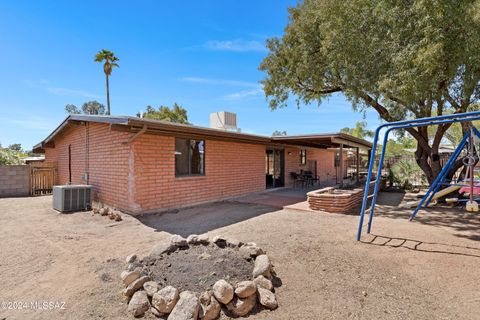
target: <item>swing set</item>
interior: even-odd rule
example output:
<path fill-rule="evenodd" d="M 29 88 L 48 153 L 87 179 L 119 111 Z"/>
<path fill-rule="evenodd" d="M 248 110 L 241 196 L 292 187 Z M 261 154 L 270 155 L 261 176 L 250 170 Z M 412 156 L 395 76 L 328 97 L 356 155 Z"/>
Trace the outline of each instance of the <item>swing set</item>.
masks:
<path fill-rule="evenodd" d="M 473 196 L 480 193 L 480 184 L 476 187 L 474 177 L 475 167 L 478 157 L 475 146 L 480 142 L 480 131 L 471 124 L 465 135 L 426 193 L 416 206 L 410 217 L 410 222 L 414 219 L 421 208 L 426 207 L 434 200 L 447 194 L 454 191 L 460 190 L 461 193 L 468 194 L 468 200 L 456 199 L 459 202 L 466 201 L 466 211 L 478 211 L 479 207 Z M 357 241 L 361 240 L 365 214 L 369 209 L 369 216 L 367 226 L 367 233 L 371 232 L 373 217 L 378 194 L 386 147 L 389 135 L 392 130 L 429 126 L 434 125 L 470 122 L 476 120 L 480 120 L 480 111 L 455 114 L 386 123 L 376 128 L 371 154 L 361 210 L 357 234 Z M 462 153 L 466 147 L 466 154 L 463 158 L 463 164 L 467 169 L 467 177 L 462 181 L 446 181 L 453 168 L 455 162 Z M 375 162 L 375 156 L 378 144 L 379 137 L 382 129 L 386 129 L 381 150 L 373 193 L 369 195 L 370 182 L 372 179 Z M 456 201 L 453 198 L 449 201 Z M 446 186 L 443 190 L 439 189 Z"/>

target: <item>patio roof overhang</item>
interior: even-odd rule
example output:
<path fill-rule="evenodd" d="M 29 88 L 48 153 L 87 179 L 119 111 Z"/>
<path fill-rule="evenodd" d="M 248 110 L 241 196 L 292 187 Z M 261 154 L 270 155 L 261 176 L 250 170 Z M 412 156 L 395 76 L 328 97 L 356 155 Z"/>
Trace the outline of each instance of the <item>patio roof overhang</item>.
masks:
<path fill-rule="evenodd" d="M 202 127 L 191 125 L 174 123 L 166 121 L 156 120 L 125 116 L 83 115 L 70 115 L 46 138 L 41 142 L 33 147 L 33 151 L 37 153 L 41 153 L 45 152 L 45 148 L 55 148 L 55 137 L 72 127 L 90 122 L 104 123 L 109 124 L 110 130 L 115 131 L 129 132 L 133 134 L 133 138 L 125 142 L 127 143 L 142 134 L 154 134 L 171 136 L 219 140 L 268 145 L 274 144 L 283 145 L 292 145 L 326 149 L 327 148 L 335 148 L 340 146 L 367 149 L 371 149 L 372 144 L 366 140 L 360 139 L 344 133 L 300 135 L 294 136 L 280 136 L 270 137 L 222 130 Z"/>
<path fill-rule="evenodd" d="M 272 137 L 272 141 L 280 143 L 291 144 L 308 147 L 321 148 L 338 148 L 342 146 L 346 148 L 350 147 L 352 148 L 371 149 L 373 144 L 363 139 L 357 138 L 347 134 L 341 133 L 335 133 L 333 134 L 316 134 L 308 135 L 288 136 L 284 136 Z"/>

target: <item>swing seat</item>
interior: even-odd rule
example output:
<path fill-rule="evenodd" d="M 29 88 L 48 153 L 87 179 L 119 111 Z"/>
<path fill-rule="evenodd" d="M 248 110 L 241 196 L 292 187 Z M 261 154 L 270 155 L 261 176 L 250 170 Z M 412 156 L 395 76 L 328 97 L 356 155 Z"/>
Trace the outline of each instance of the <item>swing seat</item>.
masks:
<path fill-rule="evenodd" d="M 461 188 L 460 187 L 459 193 L 463 195 L 464 196 L 470 196 L 470 188 L 469 186 L 465 186 Z M 480 195 L 480 184 L 475 184 L 473 190 L 473 195 L 476 196 Z"/>

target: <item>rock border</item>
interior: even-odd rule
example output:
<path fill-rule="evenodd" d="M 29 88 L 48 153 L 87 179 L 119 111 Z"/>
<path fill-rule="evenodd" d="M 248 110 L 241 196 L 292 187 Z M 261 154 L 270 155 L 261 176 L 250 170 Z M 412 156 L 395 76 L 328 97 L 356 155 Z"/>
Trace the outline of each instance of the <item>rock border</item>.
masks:
<path fill-rule="evenodd" d="M 254 242 L 244 243 L 233 239 L 229 239 L 222 236 L 216 236 L 211 239 L 205 234 L 200 235 L 189 235 L 186 239 L 179 235 L 172 235 L 169 243 L 163 243 L 154 247 L 148 257 L 158 257 L 163 254 L 170 254 L 180 249 L 187 249 L 191 246 L 215 244 L 219 249 L 228 248 L 233 248 L 239 251 L 241 257 L 249 261 L 254 261 L 254 267 L 252 273 L 252 278 L 232 284 L 224 279 L 220 279 L 208 290 L 204 292 L 181 291 L 169 285 L 162 288 L 146 274 L 146 266 L 133 254 L 126 257 L 127 268 L 119 275 L 125 288 L 123 292 L 128 302 L 127 310 L 135 317 L 142 317 L 149 311 L 156 316 L 165 318 L 169 320 L 213 320 L 219 317 L 222 310 L 229 317 L 242 317 L 247 315 L 258 305 L 271 310 L 276 309 L 278 305 L 274 291 L 272 280 L 275 273 L 270 259 L 260 247 Z"/>

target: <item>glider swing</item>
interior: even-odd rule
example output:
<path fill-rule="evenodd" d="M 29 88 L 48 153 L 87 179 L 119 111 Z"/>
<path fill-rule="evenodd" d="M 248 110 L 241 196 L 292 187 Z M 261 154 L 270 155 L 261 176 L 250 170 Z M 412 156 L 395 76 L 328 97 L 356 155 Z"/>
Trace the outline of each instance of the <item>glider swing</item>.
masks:
<path fill-rule="evenodd" d="M 413 220 L 420 209 L 441 196 L 453 191 L 459 190 L 466 194 L 469 190 L 469 198 L 466 204 L 466 209 L 472 211 L 478 211 L 478 205 L 474 200 L 474 195 L 480 193 L 480 185 L 475 187 L 474 174 L 474 167 L 478 157 L 474 146 L 480 138 L 480 131 L 471 125 L 470 127 L 458 146 L 415 209 L 411 215 L 410 220 Z M 377 198 L 381 173 L 389 134 L 392 130 L 443 124 L 448 124 L 462 122 L 470 122 L 476 120 L 480 120 L 480 111 L 473 112 L 432 117 L 386 123 L 380 126 L 376 129 L 372 149 L 360 215 L 357 237 L 358 242 L 361 238 L 365 214 L 366 210 L 370 210 L 366 233 L 370 233 L 371 229 L 375 206 Z M 464 149 L 466 145 L 468 149 L 467 155 L 464 159 L 464 165 L 468 168 L 469 180 L 469 184 L 457 181 L 453 183 L 445 181 L 448 175 L 452 169 L 455 162 Z M 384 135 L 382 147 L 379 160 L 373 194 L 369 195 L 369 190 L 373 169 L 375 162 L 375 155 L 381 130 L 385 128 L 387 129 Z M 446 189 L 439 191 L 440 188 L 448 184 Z M 370 208 L 367 207 L 370 201 Z"/>

